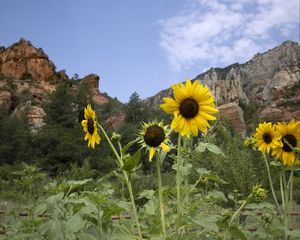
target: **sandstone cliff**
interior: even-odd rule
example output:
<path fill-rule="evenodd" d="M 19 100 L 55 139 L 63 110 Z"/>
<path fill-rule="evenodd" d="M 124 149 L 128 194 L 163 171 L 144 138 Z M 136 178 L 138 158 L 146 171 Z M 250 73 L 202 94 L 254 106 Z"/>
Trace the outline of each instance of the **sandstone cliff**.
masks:
<path fill-rule="evenodd" d="M 259 121 L 287 121 L 293 118 L 300 120 L 300 47 L 298 43 L 287 41 L 275 48 L 271 49 L 264 53 L 258 53 L 249 61 L 243 64 L 233 64 L 225 68 L 212 68 L 206 72 L 199 75 L 193 80 L 199 80 L 202 84 L 207 86 L 212 90 L 221 113 L 229 118 L 238 131 L 245 135 L 246 127 L 241 106 L 245 106 L 255 104 L 258 108 L 258 113 Z M 144 101 L 150 106 L 159 106 L 163 97 L 172 96 L 172 89 L 167 89 Z"/>
<path fill-rule="evenodd" d="M 44 125 L 43 118 L 45 116 L 45 112 L 43 108 L 43 104 L 46 100 L 47 94 L 53 92 L 60 83 L 68 81 L 72 83 L 64 70 L 57 72 L 54 64 L 43 51 L 41 48 L 36 48 L 28 41 L 22 38 L 18 42 L 6 48 L 0 46 L 0 106 L 12 113 L 18 115 L 24 114 L 27 116 L 29 123 L 35 131 Z M 107 96 L 99 92 L 99 75 L 91 74 L 77 81 L 76 84 L 70 84 L 71 91 L 75 91 L 83 83 L 88 83 L 91 88 L 91 96 L 94 102 L 99 105 L 106 103 L 108 100 Z"/>

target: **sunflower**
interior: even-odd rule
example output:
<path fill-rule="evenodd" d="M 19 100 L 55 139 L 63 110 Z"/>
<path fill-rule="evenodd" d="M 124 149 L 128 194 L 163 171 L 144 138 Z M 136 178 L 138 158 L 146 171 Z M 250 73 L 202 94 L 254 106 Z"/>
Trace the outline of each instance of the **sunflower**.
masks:
<path fill-rule="evenodd" d="M 84 132 L 86 133 L 85 138 L 84 140 L 88 140 L 88 147 L 90 147 L 91 146 L 94 150 L 95 144 L 95 143 L 99 144 L 101 139 L 98 133 L 97 126 L 96 115 L 94 109 L 93 111 L 90 104 L 88 104 L 87 108 L 84 109 L 84 120 L 81 121 L 81 124 L 83 127 Z"/>
<path fill-rule="evenodd" d="M 171 128 L 173 128 L 176 132 L 180 132 L 182 136 L 186 135 L 189 137 L 191 133 L 195 136 L 199 135 L 198 134 L 198 130 L 204 133 L 207 133 L 207 131 L 210 126 L 207 120 L 217 120 L 212 114 L 219 112 L 215 107 L 214 98 L 208 87 L 205 87 L 196 80 L 191 84 L 191 80 L 187 80 L 185 85 L 181 83 L 172 86 L 174 98 L 163 98 L 164 103 L 159 106 L 166 112 L 174 114 L 174 118 L 171 124 Z"/>
<path fill-rule="evenodd" d="M 256 128 L 256 132 L 254 135 L 255 143 L 258 148 L 258 150 L 264 153 L 269 153 L 271 149 L 277 146 L 282 147 L 282 144 L 279 136 L 276 136 L 275 131 L 275 126 L 273 126 L 271 122 L 266 123 L 266 122 L 259 124 L 258 128 Z"/>
<path fill-rule="evenodd" d="M 273 149 L 273 154 L 271 155 L 274 155 L 278 158 L 282 159 L 282 163 L 287 166 L 291 166 L 289 167 L 300 164 L 299 158 L 298 160 L 296 153 L 292 150 L 291 146 L 294 148 L 300 148 L 300 122 L 293 119 L 288 124 L 284 122 L 285 123 L 276 123 L 275 127 L 277 134 L 282 137 L 281 138 L 282 145 Z"/>
<path fill-rule="evenodd" d="M 149 161 L 151 162 L 157 148 L 160 147 L 166 152 L 170 152 L 170 147 L 168 146 L 169 142 L 170 142 L 169 137 L 170 132 L 167 126 L 164 126 L 162 121 L 160 122 L 154 121 L 152 122 L 146 123 L 142 123 L 142 128 L 139 133 L 138 141 L 141 146 L 146 148 L 149 152 Z"/>

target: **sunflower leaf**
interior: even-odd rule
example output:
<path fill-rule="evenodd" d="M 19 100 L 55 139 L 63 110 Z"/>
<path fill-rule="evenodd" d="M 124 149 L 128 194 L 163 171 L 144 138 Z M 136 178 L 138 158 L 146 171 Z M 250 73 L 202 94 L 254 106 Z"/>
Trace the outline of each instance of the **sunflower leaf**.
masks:
<path fill-rule="evenodd" d="M 204 152 L 206 149 L 211 152 L 219 155 L 219 154 L 225 157 L 226 157 L 225 155 L 219 147 L 213 144 L 209 143 L 205 143 L 199 142 L 197 147 L 194 149 L 199 152 Z"/>
<path fill-rule="evenodd" d="M 129 142 L 123 147 L 122 148 L 122 154 L 124 155 L 131 146 L 135 143 L 136 143 L 137 140 L 134 140 Z"/>
<path fill-rule="evenodd" d="M 135 154 L 131 156 L 129 155 L 126 156 L 128 157 L 124 157 L 124 164 L 122 168 L 124 170 L 128 172 L 130 171 L 138 165 L 140 160 L 141 155 L 141 151 L 139 149 Z"/>

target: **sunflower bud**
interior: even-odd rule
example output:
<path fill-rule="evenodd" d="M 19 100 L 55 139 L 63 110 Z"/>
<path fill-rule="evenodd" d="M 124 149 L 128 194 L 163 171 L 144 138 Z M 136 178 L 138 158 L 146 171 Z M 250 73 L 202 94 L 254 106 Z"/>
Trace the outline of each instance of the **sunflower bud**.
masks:
<path fill-rule="evenodd" d="M 117 133 L 118 132 L 113 132 L 111 139 L 113 141 L 120 141 L 121 137 L 121 134 Z"/>
<path fill-rule="evenodd" d="M 249 197 L 255 202 L 259 203 L 264 201 L 266 199 L 267 195 L 267 190 L 261 187 L 261 185 L 256 184 L 256 185 L 252 187 L 252 189 L 251 193 Z"/>
<path fill-rule="evenodd" d="M 244 141 L 244 146 L 250 149 L 255 149 L 255 141 L 253 137 L 247 137 Z"/>

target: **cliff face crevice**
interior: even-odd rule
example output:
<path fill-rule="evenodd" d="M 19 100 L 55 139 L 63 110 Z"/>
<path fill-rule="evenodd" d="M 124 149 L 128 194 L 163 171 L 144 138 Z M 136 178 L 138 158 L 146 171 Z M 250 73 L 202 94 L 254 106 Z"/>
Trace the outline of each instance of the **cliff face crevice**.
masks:
<path fill-rule="evenodd" d="M 206 72 L 199 75 L 193 80 L 197 80 L 210 88 L 215 98 L 216 103 L 223 115 L 227 116 L 234 126 L 240 126 L 235 128 L 242 133 L 245 132 L 241 126 L 245 126 L 243 117 L 237 117 L 236 114 L 241 112 L 238 110 L 239 104 L 245 105 L 254 103 L 258 108 L 259 121 L 289 121 L 291 118 L 300 119 L 300 47 L 298 43 L 287 41 L 278 46 L 263 53 L 258 53 L 250 60 L 243 64 L 233 64 L 225 68 L 212 68 Z M 150 98 L 144 100 L 148 106 L 159 106 L 163 97 L 167 97 L 172 95 L 172 89 L 167 89 Z"/>

